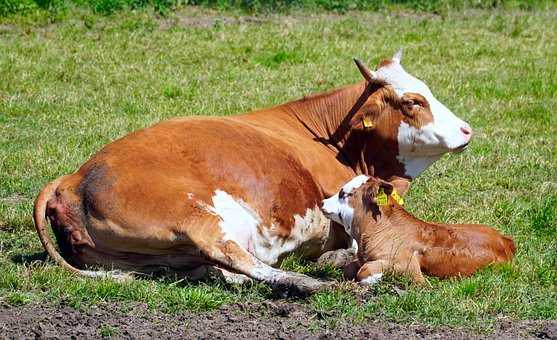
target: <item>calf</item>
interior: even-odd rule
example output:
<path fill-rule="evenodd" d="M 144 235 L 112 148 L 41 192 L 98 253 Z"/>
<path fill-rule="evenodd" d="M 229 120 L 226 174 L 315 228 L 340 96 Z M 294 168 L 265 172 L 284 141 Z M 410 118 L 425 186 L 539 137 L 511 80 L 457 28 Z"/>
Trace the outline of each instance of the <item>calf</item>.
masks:
<path fill-rule="evenodd" d="M 423 271 L 429 275 L 444 278 L 450 277 L 469 276 L 479 269 L 492 263 L 502 263 L 510 260 L 516 251 L 513 240 L 502 235 L 491 227 L 474 224 L 441 224 L 424 222 L 411 215 L 401 206 L 402 202 L 400 195 L 404 194 L 407 187 L 404 182 L 395 181 L 389 182 L 373 177 L 360 175 L 348 182 L 337 194 L 323 201 L 322 211 L 330 218 L 343 225 L 346 231 L 357 243 L 358 260 L 353 265 L 346 267 L 345 276 L 352 277 L 357 269 L 356 280 L 365 283 L 376 283 L 386 271 L 409 275 L 416 283 L 424 283 Z"/>

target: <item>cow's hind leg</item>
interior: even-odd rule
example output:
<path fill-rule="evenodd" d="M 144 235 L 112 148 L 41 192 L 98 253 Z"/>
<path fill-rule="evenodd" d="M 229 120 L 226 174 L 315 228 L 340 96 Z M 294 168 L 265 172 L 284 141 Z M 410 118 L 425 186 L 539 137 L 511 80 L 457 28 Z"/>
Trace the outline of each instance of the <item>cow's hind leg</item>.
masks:
<path fill-rule="evenodd" d="M 274 290 L 283 295 L 308 295 L 331 285 L 331 283 L 312 278 L 302 274 L 280 270 L 272 267 L 262 262 L 249 252 L 237 242 L 231 239 L 227 239 L 226 234 L 221 230 L 217 216 L 211 216 L 198 226 L 188 234 L 191 240 L 197 245 L 204 255 L 219 264 L 231 270 L 248 276 L 254 279 L 266 282 L 276 289 Z"/>

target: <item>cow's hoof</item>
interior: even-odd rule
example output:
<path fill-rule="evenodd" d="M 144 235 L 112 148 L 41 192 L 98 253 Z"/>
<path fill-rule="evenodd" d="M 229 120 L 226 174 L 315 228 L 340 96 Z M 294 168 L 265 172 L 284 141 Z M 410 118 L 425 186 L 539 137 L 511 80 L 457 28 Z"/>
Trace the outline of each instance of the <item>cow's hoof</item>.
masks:
<path fill-rule="evenodd" d="M 273 283 L 272 286 L 274 295 L 281 298 L 290 297 L 305 297 L 332 287 L 334 282 L 315 279 L 305 275 L 294 273 L 290 273 L 289 277 Z"/>
<path fill-rule="evenodd" d="M 329 265 L 333 266 L 337 268 L 343 268 L 347 265 L 353 262 L 357 259 L 355 250 L 352 248 L 348 249 L 340 249 L 326 252 L 319 257 L 317 261 L 319 265 Z"/>

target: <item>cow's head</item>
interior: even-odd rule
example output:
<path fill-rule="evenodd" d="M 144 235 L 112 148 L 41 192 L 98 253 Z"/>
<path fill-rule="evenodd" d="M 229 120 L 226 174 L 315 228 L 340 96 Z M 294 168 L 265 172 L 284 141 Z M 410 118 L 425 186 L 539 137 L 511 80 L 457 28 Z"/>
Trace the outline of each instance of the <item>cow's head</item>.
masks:
<path fill-rule="evenodd" d="M 456 152 L 464 150 L 472 138 L 472 130 L 468 124 L 454 115 L 451 111 L 435 98 L 426 84 L 405 71 L 401 64 L 402 51 L 398 51 L 391 59 L 382 61 L 376 71 L 371 71 L 361 63 L 357 62 L 360 70 L 370 85 L 376 84 L 375 89 L 361 109 L 351 119 L 352 128 L 363 130 L 374 130 L 375 136 L 380 136 L 387 142 L 397 145 L 397 159 L 404 167 L 405 175 L 413 178 L 420 174 L 427 167 L 447 152 Z"/>

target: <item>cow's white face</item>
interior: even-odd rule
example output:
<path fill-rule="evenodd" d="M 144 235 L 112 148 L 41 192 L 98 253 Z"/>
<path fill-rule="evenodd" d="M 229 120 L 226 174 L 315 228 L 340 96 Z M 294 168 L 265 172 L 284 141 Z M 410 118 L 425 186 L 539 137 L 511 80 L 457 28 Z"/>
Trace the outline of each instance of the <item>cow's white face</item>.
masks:
<path fill-rule="evenodd" d="M 435 98 L 425 83 L 406 72 L 400 64 L 401 53 L 400 51 L 393 57 L 391 62 L 381 67 L 374 72 L 374 76 L 385 81 L 394 88 L 395 92 L 401 97 L 419 94 L 426 100 L 432 115 L 432 121 L 422 126 L 413 126 L 403 120 L 400 124 L 397 138 L 399 150 L 398 160 L 405 165 L 406 175 L 413 178 L 420 174 L 424 169 L 447 152 L 461 151 L 467 146 L 472 136 L 472 130 L 468 124 L 454 115 L 451 111 Z"/>
<path fill-rule="evenodd" d="M 329 198 L 323 200 L 321 209 L 328 218 L 344 226 L 347 233 L 351 236 L 351 228 L 353 219 L 354 211 L 350 204 L 350 200 L 353 192 L 369 180 L 370 177 L 365 175 L 358 175 L 343 186 L 341 190 Z"/>

